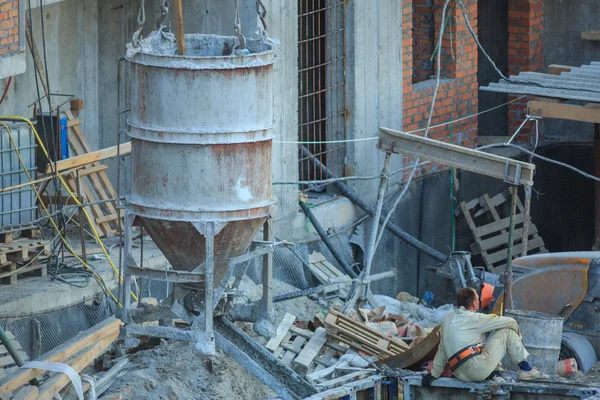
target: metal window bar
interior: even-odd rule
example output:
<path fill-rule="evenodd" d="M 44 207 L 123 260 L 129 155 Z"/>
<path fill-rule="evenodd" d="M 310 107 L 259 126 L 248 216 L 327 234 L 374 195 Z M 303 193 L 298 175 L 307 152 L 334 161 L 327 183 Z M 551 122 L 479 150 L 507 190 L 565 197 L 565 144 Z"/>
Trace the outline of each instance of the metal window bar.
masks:
<path fill-rule="evenodd" d="M 320 142 L 346 139 L 345 62 L 345 0 L 298 0 L 299 32 L 298 42 L 299 50 L 298 62 L 299 110 L 298 137 L 301 142 Z M 346 146 L 326 144 L 308 144 L 308 148 L 315 156 L 338 176 L 344 176 Z M 307 159 L 301 157 L 299 162 L 300 180 L 319 180 L 328 178 Z M 323 188 L 316 186 L 304 186 L 304 190 L 318 190 Z"/>

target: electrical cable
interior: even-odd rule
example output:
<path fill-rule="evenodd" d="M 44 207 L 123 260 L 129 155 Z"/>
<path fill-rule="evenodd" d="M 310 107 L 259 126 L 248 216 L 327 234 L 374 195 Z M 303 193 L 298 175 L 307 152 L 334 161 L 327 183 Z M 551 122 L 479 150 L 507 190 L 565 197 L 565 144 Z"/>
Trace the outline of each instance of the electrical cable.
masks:
<path fill-rule="evenodd" d="M 82 207 L 82 210 L 95 236 L 97 242 L 100 246 L 108 260 L 110 265 L 120 282 L 124 282 L 122 276 L 118 271 L 109 255 L 94 226 L 93 222 L 86 209 Z M 46 157 L 49 160 L 48 152 L 41 142 L 37 131 L 31 122 L 25 118 L 17 116 L 8 116 L 6 117 L 0 117 L 0 120 L 5 119 L 15 119 L 27 122 L 33 131 L 40 144 L 40 146 Z M 68 194 L 72 197 L 76 204 L 80 205 L 82 204 L 79 200 L 69 188 L 63 177 L 59 175 L 58 177 Z M 136 294 L 131 293 L 131 294 L 135 301 L 138 301 Z M 51 168 L 54 169 L 54 164 L 50 163 Z M 79 259 L 83 264 L 84 260 Z M 47 208 L 43 205 L 47 213 Z M 72 250 L 71 253 L 75 253 Z"/>
<path fill-rule="evenodd" d="M 103 285 L 113 300 L 120 306 L 120 304 L 116 298 L 105 284 L 100 276 L 96 273 L 94 269 L 78 256 L 66 240 L 61 231 L 52 218 L 49 219 L 55 229 L 58 233 L 61 239 L 67 248 L 81 264 L 85 266 Z M 22 158 L 19 150 L 8 125 L 3 122 L 0 122 L 0 126 L 3 126 L 7 131 L 10 139 L 14 147 L 20 162 L 29 180 L 32 181 L 31 175 L 30 175 Z M 37 189 L 33 186 L 34 191 L 40 203 L 48 215 L 49 213 Z M 23 120 L 27 121 L 34 132 L 39 142 L 40 138 L 32 123 L 25 118 Z M 40 145 L 43 151 L 48 154 L 42 143 L 40 140 Z M 101 245 L 104 249 L 103 244 Z M 75 196 L 71 193 L 73 197 Z"/>
<path fill-rule="evenodd" d="M 517 98 L 508 101 L 504 103 L 485 110 L 446 122 L 435 125 L 431 125 L 429 129 L 434 129 L 446 126 L 450 124 L 464 121 L 491 112 L 528 97 L 526 94 Z M 332 144 L 349 143 L 367 141 L 375 141 L 379 139 L 379 135 L 367 138 L 349 139 L 326 141 L 280 141 L 274 140 L 273 143 L 280 144 Z M 427 128 L 422 128 L 405 132 L 402 133 L 413 134 L 425 131 Z"/>
<path fill-rule="evenodd" d="M 29 26 L 29 32 L 31 40 L 30 44 L 32 48 L 31 54 L 34 66 L 34 80 L 36 85 L 37 101 L 40 115 L 43 115 L 42 97 L 40 91 L 38 78 L 43 79 L 42 75 L 39 72 L 39 68 L 38 61 L 33 50 L 33 30 L 32 25 L 33 18 L 32 11 L 31 0 L 28 0 Z M 48 136 L 46 130 L 46 125 L 42 119 L 42 128 L 45 142 L 42 142 L 38 136 L 38 141 L 48 148 Z M 54 173 L 52 173 L 52 180 L 56 194 L 60 194 L 61 192 L 58 182 Z M 49 111 L 51 117 L 52 109 L 50 99 L 50 92 L 48 82 L 46 82 L 46 88 L 47 92 L 46 95 L 48 98 L 50 106 Z M 60 221 L 64 226 L 65 221 L 63 216 L 61 216 Z M 43 24 L 43 13 L 42 16 L 41 14 Z M 46 70 L 46 76 L 47 74 L 47 68 Z M 52 124 L 51 127 L 53 129 Z"/>
<path fill-rule="evenodd" d="M 395 201 L 392 207 L 384 220 L 380 229 L 379 235 L 375 243 L 373 250 L 374 255 L 382 238 L 387 224 L 394 213 L 396 208 L 408 189 L 417 169 L 420 159 L 418 157 L 413 164 L 413 166 L 407 180 Z M 425 130 L 423 137 L 428 137 L 429 132 L 434 111 L 441 80 L 441 51 L 439 51 L 436 58 L 437 60 L 436 83 L 433 94 L 429 113 Z M 446 25 L 442 24 L 438 41 L 438 47 L 442 50 L 442 42 Z M 444 21 L 446 17 L 447 7 L 451 0 L 445 0 L 442 12 L 442 21 Z M 379 221 L 375 221 L 374 228 L 375 230 L 379 225 Z"/>
<path fill-rule="evenodd" d="M 11 77 L 9 77 L 2 95 L 0 99 L 0 104 L 2 104 L 6 98 L 13 79 L 12 75 Z"/>

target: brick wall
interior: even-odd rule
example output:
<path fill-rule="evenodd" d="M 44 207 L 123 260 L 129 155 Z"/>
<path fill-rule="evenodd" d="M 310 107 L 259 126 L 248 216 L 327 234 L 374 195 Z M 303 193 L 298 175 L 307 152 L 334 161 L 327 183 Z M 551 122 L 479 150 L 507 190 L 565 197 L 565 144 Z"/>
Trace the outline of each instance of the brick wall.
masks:
<path fill-rule="evenodd" d="M 412 55 L 413 59 L 412 82 L 417 83 L 428 79 L 435 74 L 435 63 L 431 60 L 431 56 L 435 47 L 434 43 L 435 39 L 434 18 L 434 0 L 413 0 L 412 7 Z"/>
<path fill-rule="evenodd" d="M 524 71 L 535 71 L 542 72 L 544 51 L 542 34 L 544 27 L 544 13 L 543 0 L 509 0 L 509 39 L 508 48 L 509 74 L 514 75 Z M 526 117 L 527 103 L 531 98 L 525 98 L 509 105 L 509 135 L 513 134 Z M 530 126 L 526 124 L 515 140 L 526 142 L 529 134 Z M 512 100 L 517 98 L 513 96 L 508 99 Z"/>
<path fill-rule="evenodd" d="M 448 6 L 448 12 L 452 21 L 447 25 L 442 44 L 442 68 L 441 75 L 445 78 L 440 87 L 432 120 L 432 126 L 478 113 L 478 93 L 477 72 L 478 54 L 477 47 L 469 33 L 457 3 L 455 7 Z M 420 66 L 413 58 L 414 41 L 413 32 L 419 32 L 420 26 L 415 27 L 413 16 L 413 2 L 427 3 L 423 0 L 404 0 L 403 8 L 403 129 L 410 132 L 425 127 L 434 90 L 434 80 L 430 80 L 413 83 L 414 68 Z M 452 131 L 452 143 L 472 148 L 477 146 L 477 117 L 437 128 L 430 129 L 428 137 L 448 142 Z M 433 3 L 435 27 L 435 43 L 437 43 L 441 26 L 443 0 L 431 0 Z M 464 0 L 473 27 L 477 33 L 477 0 Z M 437 171 L 443 168 L 436 164 L 430 164 L 417 170 L 417 176 Z"/>
<path fill-rule="evenodd" d="M 0 0 L 0 57 L 3 57 L 15 54 L 19 52 L 19 0 Z"/>

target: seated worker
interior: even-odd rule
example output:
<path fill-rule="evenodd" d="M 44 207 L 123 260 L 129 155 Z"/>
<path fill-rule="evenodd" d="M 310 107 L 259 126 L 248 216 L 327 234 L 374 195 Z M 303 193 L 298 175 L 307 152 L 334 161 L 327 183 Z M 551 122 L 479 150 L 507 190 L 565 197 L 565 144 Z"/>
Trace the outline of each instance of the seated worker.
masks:
<path fill-rule="evenodd" d="M 511 360 L 518 365 L 521 371 L 519 375 L 519 380 L 531 380 L 548 379 L 548 376 L 533 368 L 527 361 L 528 353 L 522 342 L 518 324 L 514 319 L 507 317 L 500 317 L 478 313 L 479 307 L 479 296 L 473 288 L 463 288 L 457 292 L 457 304 L 459 308 L 448 313 L 442 321 L 439 347 L 433 363 L 431 373 L 424 376 L 421 384 L 426 387 L 430 386 L 433 381 L 441 376 L 448 362 L 455 377 L 462 381 L 471 382 L 479 382 L 488 379 L 492 379 L 497 382 L 506 382 L 503 378 L 500 363 L 507 352 Z M 484 334 L 494 331 L 486 341 Z"/>

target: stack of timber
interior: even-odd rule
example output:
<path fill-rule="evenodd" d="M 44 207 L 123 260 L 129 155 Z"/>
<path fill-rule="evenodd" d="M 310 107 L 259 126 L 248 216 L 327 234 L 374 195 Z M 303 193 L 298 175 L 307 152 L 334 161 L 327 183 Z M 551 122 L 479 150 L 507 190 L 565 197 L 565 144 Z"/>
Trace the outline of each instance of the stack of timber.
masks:
<path fill-rule="evenodd" d="M 122 322 L 113 317 L 83 332 L 36 360 L 42 362 L 67 364 L 79 374 L 86 367 L 92 363 L 110 347 L 118 336 Z M 41 369 L 13 368 L 0 377 L 0 399 L 22 400 L 27 399 L 38 399 L 51 400 L 70 384 L 70 379 L 66 374 L 46 371 Z M 30 386 L 29 382 L 36 378 L 41 382 L 39 386 Z M 41 381 L 44 376 L 48 376 L 45 380 Z"/>
<path fill-rule="evenodd" d="M 313 252 L 309 257 L 309 262 L 308 266 L 311 272 L 322 285 L 327 285 L 351 281 L 350 277 L 340 271 L 334 266 L 319 252 Z M 338 297 L 343 299 L 347 298 L 349 290 L 349 284 L 338 289 L 334 289 L 330 292 L 325 292 L 325 299 L 330 300 Z"/>
<path fill-rule="evenodd" d="M 464 217 L 472 233 L 475 242 L 471 247 L 471 252 L 475 255 L 480 254 L 488 271 L 496 273 L 500 273 L 505 269 L 508 244 L 508 233 L 510 221 L 510 214 L 503 218 L 500 215 L 502 208 L 509 209 L 510 201 L 510 193 L 503 192 L 491 198 L 486 194 L 468 202 L 461 202 L 460 207 L 455 213 Z M 514 218 L 515 228 L 513 236 L 513 243 L 512 250 L 513 258 L 519 257 L 522 251 L 524 207 L 520 199 L 517 199 L 517 213 Z M 544 253 L 548 252 L 542 239 L 539 235 L 535 225 L 530 223 L 528 234 L 528 254 Z"/>
<path fill-rule="evenodd" d="M 409 346 L 401 340 L 397 340 L 383 335 L 375 330 L 350 318 L 345 315 L 331 309 L 325 317 L 325 326 L 329 337 L 343 343 L 360 352 L 383 359 L 402 353 L 408 350 Z"/>
<path fill-rule="evenodd" d="M 30 276 L 43 277 L 47 274 L 45 264 L 38 264 L 38 256 L 42 253 L 45 255 L 50 255 L 49 242 L 44 240 L 23 238 L 14 240 L 12 233 L 6 233 L 1 235 L 0 248 L 0 284 L 16 284 L 19 278 Z"/>
<path fill-rule="evenodd" d="M 356 351 L 344 344 L 328 336 L 326 329 L 319 327 L 313 332 L 295 326 L 296 317 L 287 313 L 278 328 L 275 336 L 267 343 L 266 348 L 272 352 L 281 362 L 306 378 L 309 382 L 322 391 L 350 384 L 361 379 L 368 377 L 376 373 L 375 368 L 367 368 L 353 367 L 344 360 L 343 356 L 356 355 Z"/>

